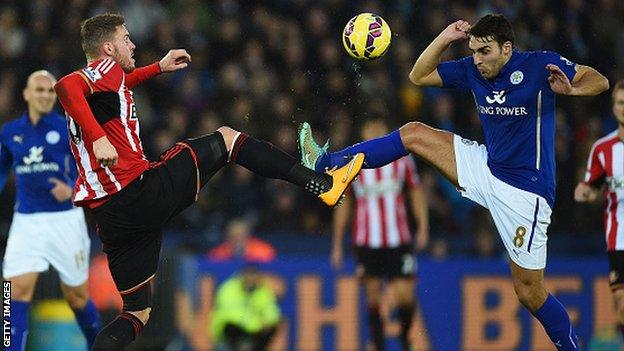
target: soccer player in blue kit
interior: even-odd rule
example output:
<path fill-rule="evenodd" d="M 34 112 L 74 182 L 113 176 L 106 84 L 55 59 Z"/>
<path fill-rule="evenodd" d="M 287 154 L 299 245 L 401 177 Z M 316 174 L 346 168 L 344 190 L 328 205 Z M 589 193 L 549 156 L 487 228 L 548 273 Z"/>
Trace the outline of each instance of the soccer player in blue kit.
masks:
<path fill-rule="evenodd" d="M 473 26 L 462 20 L 452 23 L 439 34 L 420 55 L 408 77 L 415 85 L 465 89 L 471 91 L 477 107 L 485 138 L 485 146 L 449 132 L 435 129 L 418 122 L 411 122 L 383 137 L 362 142 L 337 152 L 329 153 L 314 142 L 309 125 L 305 122 L 300 131 L 299 140 L 304 165 L 318 170 L 342 165 L 350 159 L 346 157 L 362 151 L 366 156 L 365 168 L 380 167 L 412 152 L 431 164 L 456 186 L 462 195 L 489 209 L 500 236 L 511 258 L 510 266 L 514 287 L 519 300 L 540 322 L 558 350 L 579 350 L 578 341 L 565 308 L 556 298 L 548 293 L 544 285 L 547 232 L 555 196 L 555 95 L 594 96 L 610 88 L 608 80 L 593 68 L 573 63 L 555 52 L 542 51 L 522 52 L 514 50 L 514 35 L 511 25 L 504 16 L 491 14 L 483 17 Z M 469 47 L 473 55 L 459 60 L 440 63 L 441 55 L 452 43 L 469 38 Z"/>
<path fill-rule="evenodd" d="M 65 117 L 53 111 L 56 100 L 56 94 L 53 87 L 57 80 L 48 72 L 41 70 L 32 73 L 28 78 L 23 94 L 28 106 L 27 111 L 20 117 L 4 125 L 0 132 L 0 190 L 5 186 L 10 169 L 15 173 L 17 201 L 3 262 L 3 279 L 11 282 L 11 345 L 6 350 L 25 350 L 28 331 L 28 311 L 39 273 L 45 271 L 52 265 L 59 274 L 63 294 L 74 312 L 77 321 L 86 338 L 89 350 L 101 326 L 98 311 L 88 297 L 87 284 L 90 243 L 83 210 L 73 206 L 71 199 L 77 174 L 70 148 Z"/>

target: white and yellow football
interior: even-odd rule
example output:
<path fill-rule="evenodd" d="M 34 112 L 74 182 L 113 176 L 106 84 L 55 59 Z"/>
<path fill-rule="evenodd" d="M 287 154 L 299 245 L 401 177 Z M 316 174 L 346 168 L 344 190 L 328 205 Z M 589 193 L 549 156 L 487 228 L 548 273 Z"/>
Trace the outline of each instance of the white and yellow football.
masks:
<path fill-rule="evenodd" d="M 354 58 L 365 60 L 371 60 L 376 59 L 384 55 L 387 51 L 391 42 L 391 31 L 389 26 L 384 19 L 379 16 L 372 13 L 361 13 L 350 20 L 345 27 L 342 36 L 343 45 L 346 51 Z"/>

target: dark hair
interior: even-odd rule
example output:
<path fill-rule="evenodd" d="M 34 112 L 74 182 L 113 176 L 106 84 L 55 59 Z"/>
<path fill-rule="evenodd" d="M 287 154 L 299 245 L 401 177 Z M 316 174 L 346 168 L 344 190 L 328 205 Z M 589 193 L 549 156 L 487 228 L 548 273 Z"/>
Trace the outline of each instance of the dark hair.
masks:
<path fill-rule="evenodd" d="M 613 88 L 612 93 L 612 97 L 614 100 L 616 93 L 620 90 L 624 90 L 624 80 L 621 80 L 617 81 Z"/>
<path fill-rule="evenodd" d="M 106 13 L 106 14 L 94 16 L 82 22 L 81 27 L 81 42 L 83 50 L 88 57 L 96 57 L 98 54 L 98 47 L 104 42 L 111 39 L 117 28 L 125 23 L 125 20 L 123 16 L 119 14 Z"/>
<path fill-rule="evenodd" d="M 507 41 L 511 42 L 513 47 L 515 39 L 512 27 L 509 21 L 501 14 L 489 14 L 479 19 L 477 23 L 472 26 L 468 32 L 468 34 L 477 38 L 491 38 L 502 46 Z"/>

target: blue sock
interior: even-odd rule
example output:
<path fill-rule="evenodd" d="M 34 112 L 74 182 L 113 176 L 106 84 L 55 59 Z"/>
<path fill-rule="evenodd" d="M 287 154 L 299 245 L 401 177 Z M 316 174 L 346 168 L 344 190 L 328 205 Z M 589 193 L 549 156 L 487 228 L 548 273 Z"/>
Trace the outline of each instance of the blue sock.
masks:
<path fill-rule="evenodd" d="M 576 350 L 580 350 L 576 334 L 572 326 L 567 312 L 562 304 L 553 296 L 549 294 L 545 302 L 537 311 L 532 314 L 540 321 L 551 340 L 560 351 Z"/>
<path fill-rule="evenodd" d="M 88 350 L 91 350 L 94 342 L 95 338 L 101 329 L 101 324 L 98 311 L 90 298 L 85 306 L 82 310 L 73 310 L 78 324 L 84 335 L 87 340 Z"/>
<path fill-rule="evenodd" d="M 29 302 L 17 301 L 11 301 L 10 305 L 11 311 L 10 319 L 11 325 L 11 345 L 4 350 L 19 351 L 23 351 L 26 346 L 26 341 L 28 333 L 28 320 Z"/>
<path fill-rule="evenodd" d="M 391 133 L 382 137 L 365 141 L 360 143 L 355 144 L 339 151 L 327 154 L 323 154 L 317 161 L 316 166 L 317 171 L 322 172 L 327 168 L 331 168 L 335 166 L 342 167 L 350 161 L 352 156 L 358 153 L 365 153 L 364 168 L 378 168 L 409 154 L 406 150 L 401 140 L 399 130 L 396 130 Z"/>

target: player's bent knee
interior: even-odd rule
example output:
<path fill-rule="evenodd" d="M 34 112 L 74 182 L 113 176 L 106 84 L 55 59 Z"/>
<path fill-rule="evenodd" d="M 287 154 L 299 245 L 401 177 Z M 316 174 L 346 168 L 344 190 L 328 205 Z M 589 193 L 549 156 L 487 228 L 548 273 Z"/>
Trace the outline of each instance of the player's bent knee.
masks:
<path fill-rule="evenodd" d="M 18 301 L 30 301 L 34 293 L 34 289 L 35 285 L 28 282 L 22 282 L 15 280 L 11 280 L 11 299 Z"/>
<path fill-rule="evenodd" d="M 424 147 L 426 147 L 428 139 L 431 135 L 433 129 L 425 124 L 420 122 L 410 122 L 400 127 L 400 136 L 405 148 L 413 152 L 416 152 Z"/>
<path fill-rule="evenodd" d="M 152 291 L 151 284 L 148 282 L 130 292 L 125 293 L 121 294 L 123 302 L 123 310 L 134 314 L 137 313 L 142 313 L 147 310 L 151 309 L 152 301 Z M 147 311 L 147 315 L 149 318 L 149 311 Z"/>
<path fill-rule="evenodd" d="M 143 324 L 144 325 L 146 325 L 150 317 L 151 309 L 152 308 L 146 308 L 146 309 L 139 311 L 124 311 L 131 314 L 138 318 Z"/>

